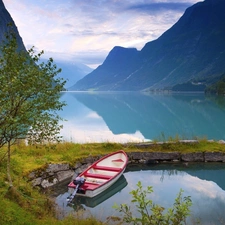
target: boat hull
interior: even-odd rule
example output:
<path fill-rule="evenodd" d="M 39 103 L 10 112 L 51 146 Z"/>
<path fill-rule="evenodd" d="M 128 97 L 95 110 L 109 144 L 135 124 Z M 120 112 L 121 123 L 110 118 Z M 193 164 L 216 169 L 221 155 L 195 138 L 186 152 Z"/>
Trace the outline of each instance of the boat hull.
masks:
<path fill-rule="evenodd" d="M 128 158 L 126 154 L 123 150 L 119 150 L 119 151 L 110 154 L 102 158 L 93 164 L 79 175 L 78 177 L 81 177 L 85 179 L 84 185 L 81 186 L 77 192 L 76 195 L 81 196 L 92 198 L 98 195 L 107 189 L 115 183 L 122 175 L 125 169 L 128 162 Z M 76 186 L 72 180 L 68 186 L 68 190 L 71 194 L 75 190 Z"/>

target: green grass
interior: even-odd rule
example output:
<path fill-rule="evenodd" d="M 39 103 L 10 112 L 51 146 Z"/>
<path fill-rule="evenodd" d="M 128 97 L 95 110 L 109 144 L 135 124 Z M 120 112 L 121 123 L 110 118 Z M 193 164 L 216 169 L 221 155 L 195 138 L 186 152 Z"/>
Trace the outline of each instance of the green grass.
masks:
<path fill-rule="evenodd" d="M 125 152 L 143 151 L 156 152 L 181 152 L 185 153 L 192 152 L 225 152 L 225 145 L 214 142 L 209 142 L 205 139 L 201 140 L 197 143 L 181 143 L 176 138 L 162 144 L 157 144 L 156 141 L 147 147 L 143 148 L 139 147 L 135 144 L 128 144 L 124 145 L 116 143 L 83 144 L 67 143 L 61 143 L 56 145 L 36 146 L 26 146 L 25 144 L 21 143 L 12 147 L 11 166 L 11 174 L 13 179 L 14 187 L 9 189 L 6 174 L 6 158 L 4 157 L 6 150 L 3 146 L 0 150 L 0 220 L 3 225 L 11 224 L 22 225 L 31 224 L 31 220 L 33 225 L 45 224 L 68 225 L 72 224 L 99 225 L 104 224 L 92 217 L 88 218 L 69 216 L 62 220 L 57 220 L 55 217 L 55 209 L 52 202 L 48 199 L 46 195 L 40 193 L 38 189 L 33 188 L 28 181 L 27 176 L 33 170 L 45 168 L 48 163 L 60 163 L 64 162 L 69 163 L 72 165 L 81 159 L 90 156 L 94 156 L 103 155 L 121 149 L 125 150 Z"/>

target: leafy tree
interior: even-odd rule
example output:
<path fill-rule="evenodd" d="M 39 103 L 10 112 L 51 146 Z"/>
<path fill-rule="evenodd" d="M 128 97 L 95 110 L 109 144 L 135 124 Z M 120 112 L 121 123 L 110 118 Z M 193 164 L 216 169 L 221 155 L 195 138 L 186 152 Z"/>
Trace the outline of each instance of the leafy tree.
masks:
<path fill-rule="evenodd" d="M 5 39 L 0 47 L 0 115 L 0 147 L 7 144 L 7 174 L 10 186 L 13 186 L 12 180 L 10 174 L 10 166 L 11 150 L 10 146 L 18 139 L 27 139 L 29 143 L 42 143 L 52 141 L 58 141 L 60 137 L 58 135 L 60 131 L 61 127 L 58 122 L 62 120 L 57 113 L 57 111 L 62 109 L 65 104 L 64 102 L 60 102 L 60 93 L 64 88 L 65 81 L 60 78 L 56 78 L 56 75 L 61 72 L 53 62 L 52 58 L 49 59 L 47 63 L 40 63 L 39 61 L 43 51 L 37 54 L 35 52 L 33 47 L 27 51 L 19 50 L 15 34 L 12 30 L 6 34 Z"/>
<path fill-rule="evenodd" d="M 140 181 L 137 184 L 137 189 L 130 192 L 132 196 L 132 200 L 131 203 L 135 203 L 136 208 L 140 215 L 140 217 L 134 217 L 130 208 L 127 204 L 115 205 L 114 208 L 120 212 L 124 213 L 123 221 L 130 224 L 139 225 L 139 224 L 144 225 L 177 225 L 186 224 L 186 219 L 190 214 L 190 207 L 192 204 L 190 196 L 182 198 L 183 189 L 179 192 L 176 198 L 172 208 L 169 208 L 164 214 L 165 208 L 159 205 L 153 203 L 152 199 L 149 199 L 147 195 L 152 193 L 153 191 L 152 187 L 150 186 L 147 187 L 147 190 L 144 190 Z"/>

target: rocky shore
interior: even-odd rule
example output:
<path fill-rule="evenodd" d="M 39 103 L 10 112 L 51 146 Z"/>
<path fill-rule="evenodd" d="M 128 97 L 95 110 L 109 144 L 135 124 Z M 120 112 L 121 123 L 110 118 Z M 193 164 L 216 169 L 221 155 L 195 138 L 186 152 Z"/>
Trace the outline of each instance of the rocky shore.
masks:
<path fill-rule="evenodd" d="M 44 189 L 52 186 L 58 183 L 76 176 L 98 159 L 102 157 L 101 155 L 97 157 L 89 157 L 81 160 L 75 164 L 76 165 L 71 166 L 67 163 L 59 164 L 50 164 L 46 166 L 46 168 L 40 170 L 34 171 L 29 174 L 29 179 L 33 186 L 37 186 Z M 129 158 L 129 163 L 138 163 L 136 164 L 142 163 L 147 164 L 154 163 L 177 162 L 181 162 L 185 163 L 192 162 L 225 162 L 225 153 L 219 152 L 204 152 L 190 153 L 168 152 L 129 152 L 127 154 Z"/>

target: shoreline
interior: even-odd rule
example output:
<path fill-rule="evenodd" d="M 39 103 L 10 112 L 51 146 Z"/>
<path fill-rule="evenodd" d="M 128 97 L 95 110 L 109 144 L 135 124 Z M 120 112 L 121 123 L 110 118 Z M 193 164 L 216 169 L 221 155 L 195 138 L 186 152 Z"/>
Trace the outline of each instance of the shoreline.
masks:
<path fill-rule="evenodd" d="M 128 164 L 149 164 L 172 163 L 183 163 L 186 165 L 189 163 L 206 162 L 204 163 L 211 162 L 225 163 L 225 153 L 217 151 L 218 152 L 209 152 L 211 151 L 203 152 L 184 153 L 178 152 L 161 152 L 137 151 L 132 152 L 126 152 L 128 156 L 129 160 Z M 40 169 L 32 172 L 28 175 L 29 180 L 32 184 L 33 187 L 39 187 L 42 189 L 46 189 L 66 180 L 74 178 L 85 169 L 97 160 L 101 158 L 103 155 L 97 156 L 91 156 L 81 159 L 72 166 L 69 165 L 69 163 L 49 164 L 45 168 L 40 171 Z M 146 147 L 144 144 L 143 148 Z"/>

